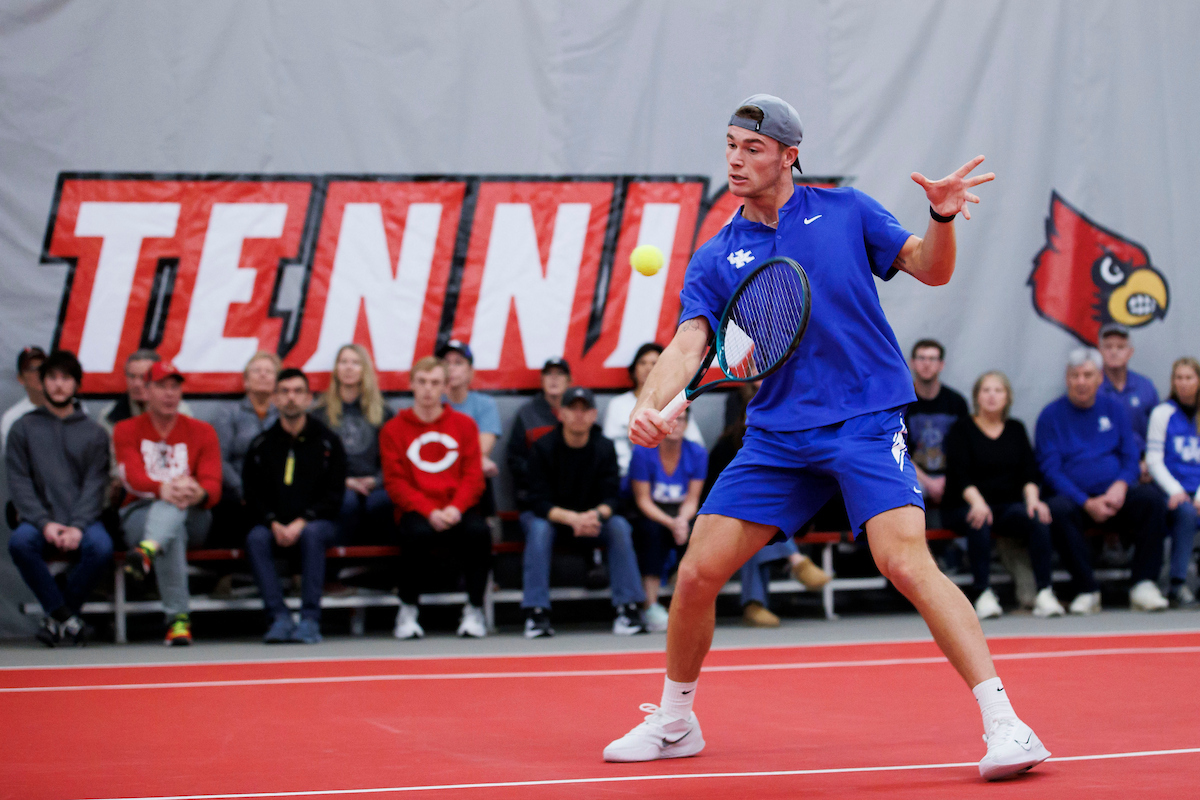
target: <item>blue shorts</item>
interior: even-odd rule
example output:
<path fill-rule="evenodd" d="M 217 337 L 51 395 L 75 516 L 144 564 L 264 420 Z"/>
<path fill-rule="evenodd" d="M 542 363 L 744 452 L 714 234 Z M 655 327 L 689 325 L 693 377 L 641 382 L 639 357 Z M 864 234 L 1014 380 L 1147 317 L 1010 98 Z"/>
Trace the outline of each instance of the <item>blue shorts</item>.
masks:
<path fill-rule="evenodd" d="M 714 514 L 777 527 L 788 536 L 803 527 L 840 488 L 855 536 L 868 519 L 894 508 L 910 505 L 925 509 L 915 469 L 907 455 L 904 408 L 859 415 L 840 423 L 803 431 L 775 432 L 748 427 L 739 453 L 718 478 L 699 513 Z"/>

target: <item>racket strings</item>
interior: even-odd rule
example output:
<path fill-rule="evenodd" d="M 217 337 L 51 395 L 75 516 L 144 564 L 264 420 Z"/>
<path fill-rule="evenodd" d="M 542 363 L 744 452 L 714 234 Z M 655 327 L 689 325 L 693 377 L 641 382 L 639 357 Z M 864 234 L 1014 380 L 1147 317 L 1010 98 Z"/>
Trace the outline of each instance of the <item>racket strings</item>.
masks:
<path fill-rule="evenodd" d="M 808 301 L 807 288 L 799 271 L 787 262 L 782 261 L 766 266 L 743 287 L 728 314 L 724 338 L 725 371 L 731 378 L 751 380 L 767 372 L 791 352 L 797 333 L 804 327 Z"/>

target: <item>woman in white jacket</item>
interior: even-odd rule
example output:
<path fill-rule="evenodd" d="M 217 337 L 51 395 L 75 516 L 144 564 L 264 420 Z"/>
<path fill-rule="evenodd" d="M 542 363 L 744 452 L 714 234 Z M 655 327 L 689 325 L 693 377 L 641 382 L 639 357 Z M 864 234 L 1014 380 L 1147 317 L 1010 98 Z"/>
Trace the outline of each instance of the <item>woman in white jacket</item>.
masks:
<path fill-rule="evenodd" d="M 1173 608 L 1200 608 L 1186 582 L 1187 572 L 1191 561 L 1200 508 L 1200 420 L 1197 416 L 1197 404 L 1200 393 L 1200 362 L 1193 358 L 1185 357 L 1176 360 L 1172 367 L 1170 397 L 1153 410 L 1150 416 L 1147 435 L 1146 462 L 1154 481 L 1167 497 L 1169 534 L 1171 539 L 1170 588 L 1168 597 Z"/>

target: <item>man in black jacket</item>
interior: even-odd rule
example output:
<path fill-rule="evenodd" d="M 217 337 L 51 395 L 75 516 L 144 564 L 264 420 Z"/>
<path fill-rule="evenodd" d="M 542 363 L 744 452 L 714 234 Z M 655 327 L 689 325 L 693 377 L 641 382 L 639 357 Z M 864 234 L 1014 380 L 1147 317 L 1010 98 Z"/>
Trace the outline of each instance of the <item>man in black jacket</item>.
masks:
<path fill-rule="evenodd" d="M 568 362 L 562 358 L 550 358 L 544 364 L 541 373 L 541 394 L 535 396 L 519 408 L 513 422 L 508 441 L 506 454 L 515 502 L 520 511 L 527 512 L 530 507 L 530 487 L 529 464 L 531 448 L 536 441 L 550 432 L 558 422 L 563 397 L 572 380 Z"/>
<path fill-rule="evenodd" d="M 325 550 L 335 537 L 335 521 L 342 502 L 347 460 L 339 437 L 307 413 L 313 399 L 306 376 L 299 369 L 284 369 L 277 378 L 274 402 L 280 416 L 276 423 L 253 440 L 243 466 L 243 492 L 249 516 L 254 523 L 246 542 L 248 556 L 271 625 L 263 640 L 268 643 L 293 642 L 318 643 L 321 600 L 325 573 Z M 295 625 L 286 606 L 274 562 L 276 552 L 299 545 L 302 580 L 301 621 Z"/>
<path fill-rule="evenodd" d="M 554 635 L 548 615 L 550 565 L 555 534 L 560 533 L 607 549 L 613 601 L 616 613 L 612 631 L 623 636 L 646 631 L 640 608 L 645 599 L 628 521 L 614 513 L 619 496 L 619 472 L 615 449 L 596 424 L 597 412 L 592 391 L 582 387 L 572 387 L 563 394 L 559 424 L 532 445 L 529 460 L 529 512 L 520 515 L 525 534 L 523 607 L 527 615 L 525 631 L 526 639 Z"/>
<path fill-rule="evenodd" d="M 84 644 L 92 630 L 77 614 L 104 568 L 111 564 L 113 549 L 111 538 L 99 520 L 104 496 L 108 483 L 109 444 L 106 431 L 81 412 L 74 398 L 82 377 L 81 365 L 71 352 L 55 351 L 38 367 L 46 403 L 14 422 L 7 439 L 6 462 L 9 493 L 21 521 L 10 537 L 9 549 L 14 562 L 41 604 L 45 616 L 36 637 L 50 647 L 63 643 Z M 62 592 L 46 566 L 46 554 L 56 552 L 77 561 Z"/>

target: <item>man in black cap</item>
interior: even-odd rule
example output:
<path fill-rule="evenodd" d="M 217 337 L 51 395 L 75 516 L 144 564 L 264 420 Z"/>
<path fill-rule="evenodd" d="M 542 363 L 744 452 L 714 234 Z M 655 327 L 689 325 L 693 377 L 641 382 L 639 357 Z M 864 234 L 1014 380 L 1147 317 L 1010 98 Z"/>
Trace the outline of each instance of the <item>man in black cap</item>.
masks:
<path fill-rule="evenodd" d="M 515 417 L 507 446 L 507 459 L 518 509 L 524 512 L 529 509 L 528 493 L 529 489 L 528 466 L 529 453 L 533 443 L 550 431 L 557 424 L 563 396 L 570 385 L 571 377 L 570 368 L 566 360 L 560 357 L 547 359 L 541 370 L 541 393 L 522 405 Z"/>
<path fill-rule="evenodd" d="M 10 537 L 9 550 L 15 564 L 38 599 L 45 614 L 36 638 L 49 646 L 65 643 L 83 645 L 92 630 L 79 616 L 80 609 L 105 568 L 111 564 L 113 549 L 111 538 L 99 520 L 108 480 L 109 444 L 105 430 L 81 411 L 74 398 L 82 377 L 82 368 L 73 353 L 57 350 L 41 362 L 39 371 L 46 402 L 14 422 L 5 455 L 9 494 L 21 520 Z M 64 555 L 75 562 L 63 592 L 46 566 L 47 554 Z"/>
<path fill-rule="evenodd" d="M 570 387 L 562 397 L 559 423 L 532 445 L 529 461 L 529 509 L 520 516 L 525 535 L 523 608 L 527 611 L 525 637 L 532 638 L 554 635 L 549 618 L 549 583 L 551 556 L 556 534 L 562 534 L 562 541 L 577 541 L 589 549 L 598 545 L 607 549 L 615 619 L 612 632 L 622 636 L 646 631 L 640 607 L 645 599 L 628 521 L 615 513 L 619 499 L 619 474 L 615 449 L 596 424 L 597 412 L 593 393 L 584 387 Z"/>
<path fill-rule="evenodd" d="M 27 395 L 5 411 L 0 420 L 0 452 L 3 452 L 9 431 L 17 420 L 44 403 L 44 398 L 39 368 L 47 356 L 41 347 L 30 346 L 22 349 L 17 358 L 17 374 L 18 380 Z"/>

